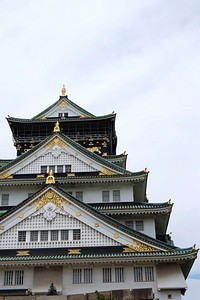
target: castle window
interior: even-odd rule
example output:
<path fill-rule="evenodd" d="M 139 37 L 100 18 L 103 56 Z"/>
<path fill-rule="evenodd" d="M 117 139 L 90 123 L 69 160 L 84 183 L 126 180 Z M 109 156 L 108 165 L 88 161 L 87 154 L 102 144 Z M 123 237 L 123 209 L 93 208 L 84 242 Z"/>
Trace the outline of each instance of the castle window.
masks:
<path fill-rule="evenodd" d="M 67 230 L 61 230 L 61 240 L 63 241 L 66 240 L 64 241 L 68 240 L 69 236 L 69 231 Z"/>
<path fill-rule="evenodd" d="M 40 232 L 40 241 L 48 241 L 48 230 L 44 230 Z"/>
<path fill-rule="evenodd" d="M 110 268 L 103 268 L 103 282 L 106 283 L 112 282 L 112 269 Z"/>
<path fill-rule="evenodd" d="M 26 240 L 26 231 L 19 231 L 18 234 L 18 242 L 25 242 Z"/>
<path fill-rule="evenodd" d="M 10 270 L 6 270 L 4 274 L 4 284 L 5 286 L 16 285 L 23 285 L 24 279 L 24 270 L 14 270 L 16 271 Z"/>
<path fill-rule="evenodd" d="M 143 281 L 143 268 L 141 267 L 134 267 L 134 280 L 135 282 L 139 282 Z"/>
<path fill-rule="evenodd" d="M 153 266 L 147 266 L 143 267 L 134 267 L 134 280 L 135 282 L 150 281 L 154 281 L 154 271 Z"/>
<path fill-rule="evenodd" d="M 47 172 L 47 166 L 41 166 L 41 172 L 42 174 L 46 174 Z"/>
<path fill-rule="evenodd" d="M 110 201 L 110 197 L 109 190 L 105 190 L 103 191 L 102 192 L 102 202 L 109 202 Z"/>
<path fill-rule="evenodd" d="M 52 169 L 53 173 L 55 173 L 55 166 L 51 165 L 53 166 L 49 166 L 49 173 Z"/>
<path fill-rule="evenodd" d="M 120 190 L 113 190 L 113 202 L 117 202 L 120 201 Z"/>
<path fill-rule="evenodd" d="M 9 194 L 2 194 L 1 205 L 4 206 L 8 206 L 9 202 Z"/>
<path fill-rule="evenodd" d="M 38 231 L 31 231 L 30 234 L 30 239 L 31 243 L 33 241 L 38 241 Z"/>
<path fill-rule="evenodd" d="M 81 191 L 77 191 L 76 194 L 76 196 L 75 196 L 78 200 L 83 201 L 83 192 Z"/>
<path fill-rule="evenodd" d="M 78 284 L 81 283 L 81 277 L 82 279 L 81 272 L 82 274 L 82 269 L 73 269 L 73 282 L 74 284 Z"/>
<path fill-rule="evenodd" d="M 58 165 L 57 168 L 57 173 L 63 173 L 63 165 Z"/>
<path fill-rule="evenodd" d="M 144 231 L 144 225 L 143 220 L 136 220 L 135 223 L 135 229 L 138 231 Z"/>
<path fill-rule="evenodd" d="M 73 240 L 80 240 L 81 238 L 81 230 L 79 229 L 74 229 L 73 232 Z"/>
<path fill-rule="evenodd" d="M 83 279 L 84 283 L 92 283 L 92 268 L 87 268 L 85 269 L 84 270 L 84 278 Z"/>
<path fill-rule="evenodd" d="M 154 272 L 152 271 L 154 271 L 152 266 L 146 266 L 144 269 L 145 277 L 145 281 L 154 281 Z"/>
<path fill-rule="evenodd" d="M 59 231 L 57 230 L 52 230 L 51 233 L 51 241 L 58 241 L 58 235 Z"/>
<path fill-rule="evenodd" d="M 58 113 L 58 117 L 61 118 L 63 114 L 62 113 Z"/>
<path fill-rule="evenodd" d="M 66 165 L 65 168 L 65 172 L 67 173 L 71 173 L 71 165 Z"/>
<path fill-rule="evenodd" d="M 126 221 L 125 220 L 125 225 L 129 228 L 134 229 L 134 221 L 130 220 Z"/>
<path fill-rule="evenodd" d="M 115 270 L 115 282 L 124 282 L 124 268 L 122 267 L 116 267 Z"/>

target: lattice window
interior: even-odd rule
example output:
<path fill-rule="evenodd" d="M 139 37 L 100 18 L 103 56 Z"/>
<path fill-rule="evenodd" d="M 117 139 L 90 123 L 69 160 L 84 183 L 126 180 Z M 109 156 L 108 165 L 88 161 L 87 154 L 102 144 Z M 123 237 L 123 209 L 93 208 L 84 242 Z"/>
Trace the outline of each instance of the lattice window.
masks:
<path fill-rule="evenodd" d="M 84 283 L 92 283 L 92 278 L 93 272 L 92 274 L 93 270 L 92 268 L 87 268 L 85 269 L 84 270 L 84 278 L 83 279 Z"/>
<path fill-rule="evenodd" d="M 103 191 L 102 192 L 102 202 L 109 202 L 110 200 L 110 195 L 109 190 L 105 190 Z"/>
<path fill-rule="evenodd" d="M 58 241 L 58 235 L 59 231 L 57 230 L 52 230 L 51 233 L 51 241 Z"/>
<path fill-rule="evenodd" d="M 19 285 L 23 285 L 24 281 L 24 270 L 6 270 L 4 273 L 4 286 Z"/>
<path fill-rule="evenodd" d="M 120 190 L 113 190 L 113 201 L 115 202 L 119 202 L 120 200 Z"/>
<path fill-rule="evenodd" d="M 48 230 L 42 230 L 40 233 L 40 241 L 48 241 Z"/>
<path fill-rule="evenodd" d="M 39 171 L 43 174 L 46 174 L 47 172 L 47 166 L 41 166 L 41 171 Z"/>
<path fill-rule="evenodd" d="M 26 240 L 26 231 L 19 231 L 18 234 L 18 242 L 25 242 Z"/>
<path fill-rule="evenodd" d="M 116 267 L 115 270 L 115 282 L 124 282 L 124 268 L 122 267 Z"/>
<path fill-rule="evenodd" d="M 82 273 L 82 269 L 73 269 L 73 284 L 77 284 L 81 283 L 82 276 L 81 275 Z"/>
<path fill-rule="evenodd" d="M 64 169 L 64 166 L 60 165 L 58 165 L 57 168 L 57 173 L 63 173 Z"/>
<path fill-rule="evenodd" d="M 30 241 L 38 241 L 38 231 L 31 231 L 30 234 Z"/>
<path fill-rule="evenodd" d="M 73 240 L 80 240 L 81 238 L 81 230 L 79 229 L 74 229 L 73 232 Z"/>
<path fill-rule="evenodd" d="M 125 225 L 130 228 L 133 229 L 134 229 L 134 221 L 130 220 L 126 220 L 128 221 L 125 221 Z"/>
<path fill-rule="evenodd" d="M 110 268 L 103 268 L 103 282 L 106 283 L 112 282 L 112 269 Z"/>
<path fill-rule="evenodd" d="M 144 269 L 145 281 L 154 281 L 154 268 L 151 266 L 146 266 Z"/>
<path fill-rule="evenodd" d="M 61 240 L 63 241 L 67 241 L 69 238 L 69 230 L 61 230 Z"/>
<path fill-rule="evenodd" d="M 139 282 L 143 281 L 143 268 L 141 267 L 134 267 L 134 280 L 135 282 Z"/>
<path fill-rule="evenodd" d="M 76 191 L 75 195 L 76 194 L 75 196 L 78 200 L 83 201 L 83 191 Z"/>
<path fill-rule="evenodd" d="M 135 223 L 135 227 L 137 231 L 144 231 L 144 224 L 143 220 L 136 220 Z"/>
<path fill-rule="evenodd" d="M 1 205 L 4 206 L 8 206 L 9 204 L 9 194 L 2 194 Z"/>
<path fill-rule="evenodd" d="M 71 165 L 65 165 L 65 172 L 67 173 L 71 173 Z"/>

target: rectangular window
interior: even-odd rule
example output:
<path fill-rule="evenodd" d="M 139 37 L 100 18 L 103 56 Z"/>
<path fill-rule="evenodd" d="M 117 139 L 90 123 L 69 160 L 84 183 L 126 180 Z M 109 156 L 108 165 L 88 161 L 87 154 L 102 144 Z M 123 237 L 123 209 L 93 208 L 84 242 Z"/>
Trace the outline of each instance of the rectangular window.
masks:
<path fill-rule="evenodd" d="M 80 240 L 81 238 L 81 230 L 79 229 L 74 229 L 73 232 L 73 240 Z"/>
<path fill-rule="evenodd" d="M 48 231 L 46 230 L 42 230 L 40 233 L 40 241 L 48 241 Z"/>
<path fill-rule="evenodd" d="M 47 166 L 41 166 L 41 172 L 42 174 L 46 174 L 47 172 Z"/>
<path fill-rule="evenodd" d="M 79 269 L 73 269 L 73 284 L 77 284 L 81 283 L 81 271 L 83 270 Z"/>
<path fill-rule="evenodd" d="M 24 270 L 16 270 L 15 273 L 15 285 L 23 285 L 24 279 Z"/>
<path fill-rule="evenodd" d="M 57 173 L 63 173 L 63 166 L 62 165 L 58 165 L 57 168 Z"/>
<path fill-rule="evenodd" d="M 115 282 L 124 282 L 124 268 L 122 267 L 116 267 L 115 270 Z"/>
<path fill-rule="evenodd" d="M 119 202 L 120 200 L 120 190 L 113 190 L 113 202 Z"/>
<path fill-rule="evenodd" d="M 61 240 L 63 241 L 66 240 L 64 241 L 68 240 L 69 236 L 69 234 L 68 230 L 61 230 Z"/>
<path fill-rule="evenodd" d="M 58 113 L 58 117 L 61 118 L 63 114 L 62 113 Z"/>
<path fill-rule="evenodd" d="M 135 223 L 135 227 L 137 231 L 144 231 L 144 227 L 143 220 L 136 220 Z"/>
<path fill-rule="evenodd" d="M 19 231 L 18 234 L 18 242 L 26 242 L 26 231 Z"/>
<path fill-rule="evenodd" d="M 64 113 L 64 117 L 68 117 L 68 113 Z"/>
<path fill-rule="evenodd" d="M 71 173 L 71 165 L 66 165 L 65 168 L 65 172 L 67 173 Z"/>
<path fill-rule="evenodd" d="M 6 270 L 4 274 L 4 286 L 19 285 L 23 285 L 24 281 L 24 270 L 14 270 L 16 271 L 10 270 Z"/>
<path fill-rule="evenodd" d="M 30 239 L 31 243 L 33 241 L 38 241 L 38 231 L 31 231 L 30 234 Z"/>
<path fill-rule="evenodd" d="M 78 200 L 83 201 L 83 192 L 81 191 L 77 191 L 76 194 L 76 196 L 75 196 Z"/>
<path fill-rule="evenodd" d="M 92 268 L 86 268 L 88 269 L 84 269 L 84 283 L 92 283 Z"/>
<path fill-rule="evenodd" d="M 11 270 L 7 271 L 5 271 L 4 276 L 4 284 L 5 286 L 12 285 L 13 285 L 13 273 L 15 273 Z"/>
<path fill-rule="evenodd" d="M 51 241 L 58 241 L 58 230 L 52 230 L 51 233 Z"/>
<path fill-rule="evenodd" d="M 125 220 L 125 225 L 130 228 L 133 229 L 134 229 L 134 221 L 130 220 L 126 221 Z"/>
<path fill-rule="evenodd" d="M 112 269 L 110 268 L 103 268 L 103 282 L 106 283 L 112 282 Z"/>
<path fill-rule="evenodd" d="M 109 190 L 106 190 L 102 191 L 102 202 L 109 202 L 110 200 Z"/>
<path fill-rule="evenodd" d="M 51 165 L 50 167 L 49 165 L 49 172 L 52 171 L 53 171 L 54 174 L 55 172 L 55 166 Z"/>
<path fill-rule="evenodd" d="M 8 206 L 9 204 L 9 194 L 2 194 L 2 198 L 1 203 L 2 206 Z"/>
<path fill-rule="evenodd" d="M 143 281 L 143 271 L 142 267 L 134 267 L 134 280 L 135 282 L 139 282 Z"/>
<path fill-rule="evenodd" d="M 154 281 L 154 270 L 152 266 L 146 266 L 144 269 L 145 281 Z"/>

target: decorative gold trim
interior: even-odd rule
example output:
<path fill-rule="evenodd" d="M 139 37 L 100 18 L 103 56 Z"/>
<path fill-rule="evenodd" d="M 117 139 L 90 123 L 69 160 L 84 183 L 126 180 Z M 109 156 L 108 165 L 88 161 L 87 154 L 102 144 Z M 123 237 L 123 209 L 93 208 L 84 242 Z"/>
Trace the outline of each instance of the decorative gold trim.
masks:
<path fill-rule="evenodd" d="M 81 254 L 81 249 L 68 249 L 68 254 Z"/>
<path fill-rule="evenodd" d="M 95 227 L 99 227 L 101 225 L 99 223 L 95 223 Z"/>
<path fill-rule="evenodd" d="M 51 149 L 55 146 L 59 146 L 60 148 L 65 149 L 67 146 L 64 142 L 57 137 L 55 137 L 52 141 L 47 144 L 47 148 L 50 149 Z"/>
<path fill-rule="evenodd" d="M 76 212 L 76 216 L 81 216 L 81 213 L 80 212 Z"/>
<path fill-rule="evenodd" d="M 101 150 L 100 152 L 101 147 L 90 147 L 92 148 L 87 148 L 87 150 L 93 153 L 96 152 L 99 154 L 101 154 Z"/>
<path fill-rule="evenodd" d="M 44 178 L 46 176 L 43 174 L 39 174 L 35 177 L 40 178 Z"/>
<path fill-rule="evenodd" d="M 17 250 L 17 252 L 16 256 L 30 256 L 30 252 L 29 254 L 30 250 Z"/>
<path fill-rule="evenodd" d="M 117 173 L 113 171 L 106 168 L 104 168 L 104 170 L 103 168 L 99 174 L 102 175 L 116 175 Z"/>
<path fill-rule="evenodd" d="M 53 132 L 60 132 L 60 126 L 58 120 L 55 124 Z"/>
<path fill-rule="evenodd" d="M 53 172 L 53 170 L 50 170 L 49 174 L 46 179 L 46 184 L 55 184 L 55 178 Z"/>
<path fill-rule="evenodd" d="M 46 193 L 36 200 L 32 202 L 30 206 L 32 206 L 36 205 L 36 210 L 38 210 L 48 203 L 50 202 L 54 204 L 58 207 L 63 210 L 64 208 L 63 203 L 70 205 L 72 205 L 71 203 L 63 198 L 59 195 L 57 194 L 53 191 L 47 191 Z"/>
<path fill-rule="evenodd" d="M 114 238 L 119 238 L 119 234 L 117 233 L 115 233 L 114 236 Z"/>
<path fill-rule="evenodd" d="M 11 178 L 13 178 L 10 176 L 12 176 L 10 172 L 8 171 L 6 172 L 5 172 L 1 174 L 0 175 L 0 179 Z"/>
<path fill-rule="evenodd" d="M 67 173 L 67 177 L 75 177 L 75 174 L 73 173 Z"/>
<path fill-rule="evenodd" d="M 123 252 L 156 252 L 161 250 L 156 249 L 141 242 L 139 242 L 134 240 L 132 241 L 136 244 L 134 245 L 128 244 L 124 246 L 127 246 L 123 248 Z"/>
<path fill-rule="evenodd" d="M 25 214 L 22 213 L 18 214 L 19 219 L 20 218 L 23 218 L 25 216 L 23 215 Z"/>
<path fill-rule="evenodd" d="M 66 89 L 64 83 L 61 91 L 61 94 L 62 96 L 66 96 Z"/>
<path fill-rule="evenodd" d="M 87 116 L 82 114 L 81 113 L 80 118 L 87 118 Z"/>
<path fill-rule="evenodd" d="M 62 101 L 58 104 L 58 107 L 64 107 L 68 106 L 68 103 L 64 100 Z"/>
<path fill-rule="evenodd" d="M 4 230 L 5 228 L 5 226 L 1 225 L 0 228 L 0 230 Z"/>

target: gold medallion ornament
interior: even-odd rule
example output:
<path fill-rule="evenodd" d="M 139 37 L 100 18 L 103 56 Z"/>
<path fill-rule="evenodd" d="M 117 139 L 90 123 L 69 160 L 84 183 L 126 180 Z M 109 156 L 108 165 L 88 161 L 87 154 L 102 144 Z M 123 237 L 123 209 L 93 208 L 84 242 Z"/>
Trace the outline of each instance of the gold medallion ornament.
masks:
<path fill-rule="evenodd" d="M 68 254 L 81 254 L 81 249 L 68 249 Z"/>
<path fill-rule="evenodd" d="M 18 250 L 16 254 L 16 256 L 30 256 L 30 252 L 29 254 L 30 250 Z"/>
<path fill-rule="evenodd" d="M 60 128 L 58 120 L 55 124 L 54 128 L 54 132 L 60 132 Z"/>

